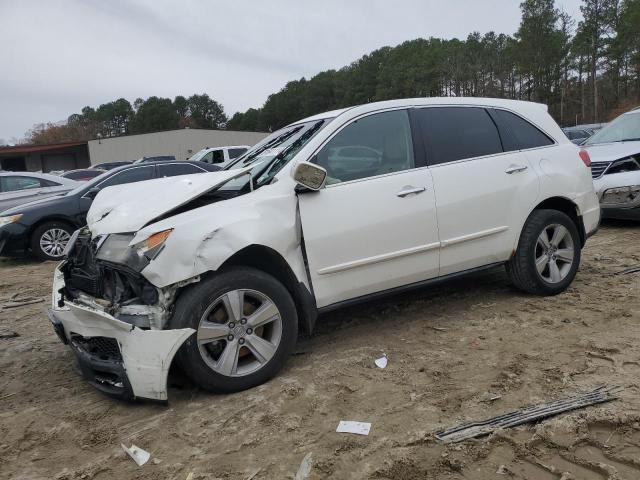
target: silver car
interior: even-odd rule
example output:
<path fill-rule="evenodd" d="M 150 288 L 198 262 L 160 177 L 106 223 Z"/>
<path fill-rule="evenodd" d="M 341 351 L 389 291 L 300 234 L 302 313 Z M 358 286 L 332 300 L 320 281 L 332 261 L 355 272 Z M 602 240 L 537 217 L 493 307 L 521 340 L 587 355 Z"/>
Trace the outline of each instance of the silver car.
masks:
<path fill-rule="evenodd" d="M 590 155 L 592 174 L 596 191 L 600 200 L 603 218 L 612 218 L 634 220 L 640 220 L 640 107 L 620 116 L 586 141 L 582 146 Z"/>
<path fill-rule="evenodd" d="M 58 194 L 64 193 L 78 186 L 78 182 L 68 179 L 52 175 L 32 172 L 0 172 L 0 212 L 37 199 L 44 198 Z"/>

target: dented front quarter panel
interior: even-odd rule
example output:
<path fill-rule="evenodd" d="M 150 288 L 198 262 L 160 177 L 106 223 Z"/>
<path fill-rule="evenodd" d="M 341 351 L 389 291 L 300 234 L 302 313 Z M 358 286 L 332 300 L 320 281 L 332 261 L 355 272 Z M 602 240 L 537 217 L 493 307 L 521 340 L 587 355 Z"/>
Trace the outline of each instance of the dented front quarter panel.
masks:
<path fill-rule="evenodd" d="M 150 225 L 138 232 L 132 243 L 140 241 L 155 232 L 173 228 L 172 232 L 166 242 L 163 250 L 141 273 L 155 286 L 163 288 L 217 269 L 234 254 L 251 245 L 265 246 L 278 252 L 289 265 L 300 282 L 309 287 L 305 271 L 300 241 L 300 225 L 298 221 L 297 200 L 291 184 L 284 180 L 244 195 L 191 210 Z"/>

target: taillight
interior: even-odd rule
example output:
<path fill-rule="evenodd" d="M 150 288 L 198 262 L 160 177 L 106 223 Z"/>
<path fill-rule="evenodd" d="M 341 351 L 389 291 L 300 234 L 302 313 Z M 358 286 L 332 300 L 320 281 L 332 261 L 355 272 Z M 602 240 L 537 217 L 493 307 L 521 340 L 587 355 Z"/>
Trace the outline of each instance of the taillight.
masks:
<path fill-rule="evenodd" d="M 583 149 L 582 148 L 579 152 L 579 155 L 581 159 L 587 167 L 591 167 L 591 160 L 589 155 L 587 151 Z"/>

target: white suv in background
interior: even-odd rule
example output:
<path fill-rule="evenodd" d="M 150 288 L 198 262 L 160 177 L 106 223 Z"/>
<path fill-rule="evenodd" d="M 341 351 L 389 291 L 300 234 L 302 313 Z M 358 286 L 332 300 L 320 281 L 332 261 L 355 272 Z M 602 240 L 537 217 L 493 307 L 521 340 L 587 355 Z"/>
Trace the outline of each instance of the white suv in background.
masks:
<path fill-rule="evenodd" d="M 213 164 L 222 168 L 228 164 L 233 160 L 239 157 L 248 151 L 252 147 L 245 145 L 238 146 L 207 147 L 197 152 L 187 160 L 194 161 L 199 161 L 211 164 Z"/>
<path fill-rule="evenodd" d="M 588 155 L 570 142 L 542 105 L 517 101 L 474 98 L 416 98 L 373 103 L 317 115 L 277 130 L 224 171 L 106 188 L 98 194 L 88 215 L 88 227 L 75 233 L 66 258 L 55 273 L 51 319 L 59 336 L 73 348 L 84 376 L 103 391 L 128 398 L 167 399 L 166 376 L 175 354 L 182 371 L 205 390 L 232 392 L 260 385 L 278 372 L 294 349 L 299 328 L 310 333 L 319 313 L 389 293 L 427 285 L 469 272 L 504 265 L 515 287 L 532 294 L 555 295 L 567 289 L 578 271 L 583 245 L 599 224 L 600 211 L 590 172 Z"/>

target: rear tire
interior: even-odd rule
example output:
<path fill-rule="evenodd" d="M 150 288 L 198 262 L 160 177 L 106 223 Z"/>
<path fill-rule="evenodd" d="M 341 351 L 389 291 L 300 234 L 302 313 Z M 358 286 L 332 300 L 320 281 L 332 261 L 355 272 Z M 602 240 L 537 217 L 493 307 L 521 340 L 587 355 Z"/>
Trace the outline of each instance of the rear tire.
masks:
<path fill-rule="evenodd" d="M 175 311 L 169 323 L 171 329 L 192 328 L 197 331 L 184 342 L 176 356 L 176 360 L 183 371 L 192 381 L 205 390 L 222 393 L 236 392 L 262 384 L 274 376 L 283 366 L 295 347 L 298 330 L 298 319 L 294 301 L 285 287 L 273 277 L 261 271 L 246 267 L 237 267 L 222 273 L 218 273 L 194 285 L 180 295 L 176 303 Z"/>
<path fill-rule="evenodd" d="M 538 295 L 556 295 L 566 290 L 574 279 L 579 267 L 581 256 L 581 242 L 577 227 L 570 217 L 562 212 L 555 210 L 540 209 L 532 212 L 524 225 L 516 252 L 506 266 L 507 273 L 514 285 L 522 291 Z"/>
<path fill-rule="evenodd" d="M 72 226 L 66 223 L 57 221 L 50 221 L 44 223 L 36 228 L 31 236 L 30 245 L 33 255 L 42 260 L 51 260 L 55 261 L 63 259 L 63 251 L 74 230 Z"/>

